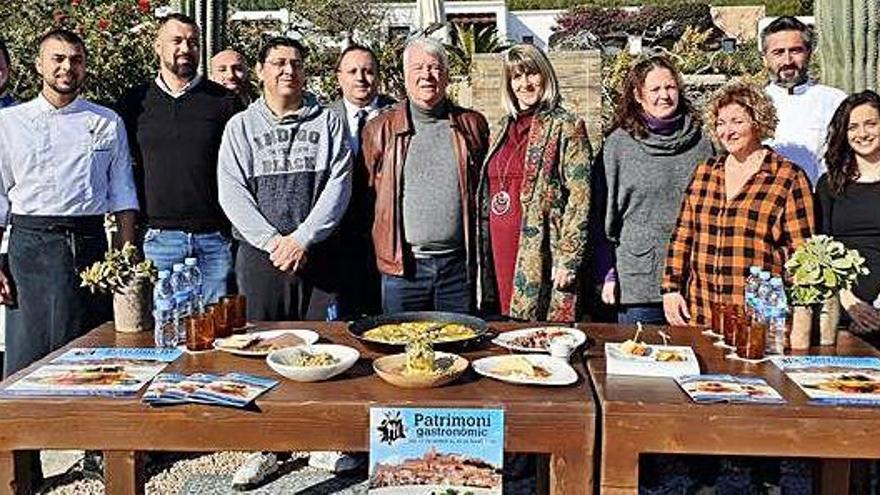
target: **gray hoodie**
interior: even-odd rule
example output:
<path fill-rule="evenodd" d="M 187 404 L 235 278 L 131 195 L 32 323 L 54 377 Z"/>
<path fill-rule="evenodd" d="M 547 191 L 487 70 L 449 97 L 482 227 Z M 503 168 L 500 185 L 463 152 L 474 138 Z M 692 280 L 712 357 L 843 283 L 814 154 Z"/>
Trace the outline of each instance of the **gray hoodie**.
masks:
<path fill-rule="evenodd" d="M 265 251 L 267 243 L 276 236 L 292 234 L 297 243 L 307 249 L 315 243 L 325 240 L 339 224 L 347 207 L 351 192 L 351 156 L 344 122 L 339 116 L 318 104 L 312 95 L 306 95 L 301 109 L 294 114 L 279 118 L 272 113 L 262 97 L 230 119 L 226 126 L 219 153 L 218 174 L 218 187 L 220 204 L 233 226 L 233 236 Z"/>

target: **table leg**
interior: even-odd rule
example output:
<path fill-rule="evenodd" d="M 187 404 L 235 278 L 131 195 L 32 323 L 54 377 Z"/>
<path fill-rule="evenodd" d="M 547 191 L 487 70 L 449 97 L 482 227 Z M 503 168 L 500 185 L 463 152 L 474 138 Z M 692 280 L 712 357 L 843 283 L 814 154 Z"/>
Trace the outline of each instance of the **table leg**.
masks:
<path fill-rule="evenodd" d="M 104 463 L 105 493 L 128 495 L 143 495 L 145 487 L 143 455 L 134 451 L 104 451 Z"/>
<path fill-rule="evenodd" d="M 32 493 L 36 487 L 32 487 L 33 479 L 33 474 L 32 463 L 35 458 L 32 453 L 28 453 L 9 451 L 2 451 L 0 454 L 0 494 L 12 494 L 16 495 Z"/>
<path fill-rule="evenodd" d="M 851 464 L 849 459 L 822 459 L 820 466 L 819 493 L 822 495 L 845 495 L 849 493 L 850 485 Z"/>
<path fill-rule="evenodd" d="M 638 493 L 639 473 L 639 452 L 625 449 L 620 446 L 614 446 L 607 444 L 603 448 L 600 471 L 600 494 L 605 495 L 634 495 Z"/>
<path fill-rule="evenodd" d="M 551 453 L 549 461 L 549 494 L 554 495 L 590 495 L 594 492 L 593 479 L 593 456 L 592 439 L 588 434 L 582 438 L 578 438 L 564 446 L 562 450 Z"/>

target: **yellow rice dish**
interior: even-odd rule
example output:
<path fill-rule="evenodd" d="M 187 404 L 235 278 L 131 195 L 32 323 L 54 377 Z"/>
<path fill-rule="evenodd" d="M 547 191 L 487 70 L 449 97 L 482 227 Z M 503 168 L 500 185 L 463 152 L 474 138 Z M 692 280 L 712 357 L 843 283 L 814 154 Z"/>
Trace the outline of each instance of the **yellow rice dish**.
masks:
<path fill-rule="evenodd" d="M 470 339 L 477 335 L 476 331 L 464 325 L 453 323 L 423 321 L 417 322 L 407 322 L 382 325 L 365 332 L 362 337 L 367 340 L 378 343 L 396 345 L 405 345 L 413 338 L 428 333 L 432 334 L 431 342 L 436 344 L 460 341 Z"/>

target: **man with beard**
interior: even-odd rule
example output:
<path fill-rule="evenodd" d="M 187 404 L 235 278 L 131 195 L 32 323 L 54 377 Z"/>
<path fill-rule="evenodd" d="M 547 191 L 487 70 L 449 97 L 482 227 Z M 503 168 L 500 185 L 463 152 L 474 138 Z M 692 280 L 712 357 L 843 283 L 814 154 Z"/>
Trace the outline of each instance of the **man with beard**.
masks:
<path fill-rule="evenodd" d="M 250 103 L 251 99 L 249 76 L 249 68 L 246 60 L 243 55 L 236 51 L 231 49 L 226 49 L 213 56 L 210 62 L 210 80 L 222 85 L 227 89 L 238 95 L 244 103 Z"/>
<path fill-rule="evenodd" d="M 774 138 L 769 144 L 778 152 L 804 169 L 813 185 L 826 169 L 822 157 L 828 125 L 836 109 L 847 95 L 839 89 L 819 84 L 809 79 L 808 71 L 812 52 L 812 32 L 805 24 L 793 17 L 784 16 L 775 20 L 762 31 L 761 36 L 765 66 L 769 72 L 771 83 L 766 87 L 766 91 L 773 101 L 777 110 L 778 120 Z"/>
<path fill-rule="evenodd" d="M 122 241 L 134 241 L 134 213 L 138 207 L 124 126 L 119 117 L 110 110 L 79 98 L 85 75 L 86 50 L 82 40 L 74 33 L 64 30 L 54 30 L 41 37 L 36 67 L 43 80 L 41 92 L 34 100 L 0 111 L 0 202 L 0 220 L 4 226 L 11 216 L 10 269 L 16 281 L 23 329 L 7 334 L 5 372 L 9 374 L 42 357 L 110 317 L 108 300 L 80 288 L 79 270 L 102 257 L 107 248 L 102 219 L 105 213 L 116 213 Z M 0 272 L 0 303 L 10 302 L 13 296 L 6 272 Z"/>
<path fill-rule="evenodd" d="M 0 109 L 13 105 L 15 102 L 12 96 L 6 93 L 7 85 L 9 78 L 11 67 L 11 59 L 6 45 L 4 41 L 0 38 Z"/>
<path fill-rule="evenodd" d="M 202 296 L 204 304 L 214 302 L 227 292 L 227 284 L 231 281 L 232 259 L 228 222 L 219 204 L 217 193 L 217 156 L 224 127 L 229 118 L 243 108 L 240 99 L 220 85 L 197 75 L 200 39 L 198 27 L 193 19 L 181 14 L 171 14 L 161 21 L 154 47 L 160 62 L 159 72 L 155 80 L 132 89 L 123 96 L 118 107 L 125 122 L 135 163 L 135 175 L 144 213 L 143 218 L 146 228 L 143 245 L 144 255 L 155 263 L 158 269 L 165 270 L 189 257 L 195 257 L 203 277 Z"/>

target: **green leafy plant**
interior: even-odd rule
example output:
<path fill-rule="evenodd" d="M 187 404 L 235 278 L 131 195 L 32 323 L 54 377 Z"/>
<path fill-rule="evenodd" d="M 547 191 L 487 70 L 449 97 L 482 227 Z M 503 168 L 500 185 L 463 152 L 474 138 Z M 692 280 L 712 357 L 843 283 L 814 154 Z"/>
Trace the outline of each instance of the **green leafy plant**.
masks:
<path fill-rule="evenodd" d="M 96 262 L 81 272 L 81 287 L 88 287 L 93 293 L 97 291 L 106 292 L 120 292 L 131 285 L 140 281 L 155 282 L 157 271 L 151 260 L 139 261 L 139 255 L 135 246 L 127 241 L 121 249 L 110 248 L 105 254 L 104 260 Z"/>
<path fill-rule="evenodd" d="M 865 260 L 856 249 L 848 249 L 840 242 L 827 235 L 814 235 L 795 250 L 794 254 L 785 264 L 786 273 L 792 282 L 790 298 L 793 305 L 803 306 L 821 303 L 833 296 L 841 290 L 850 289 L 855 283 L 858 276 L 868 274 L 869 270 L 864 266 Z"/>

